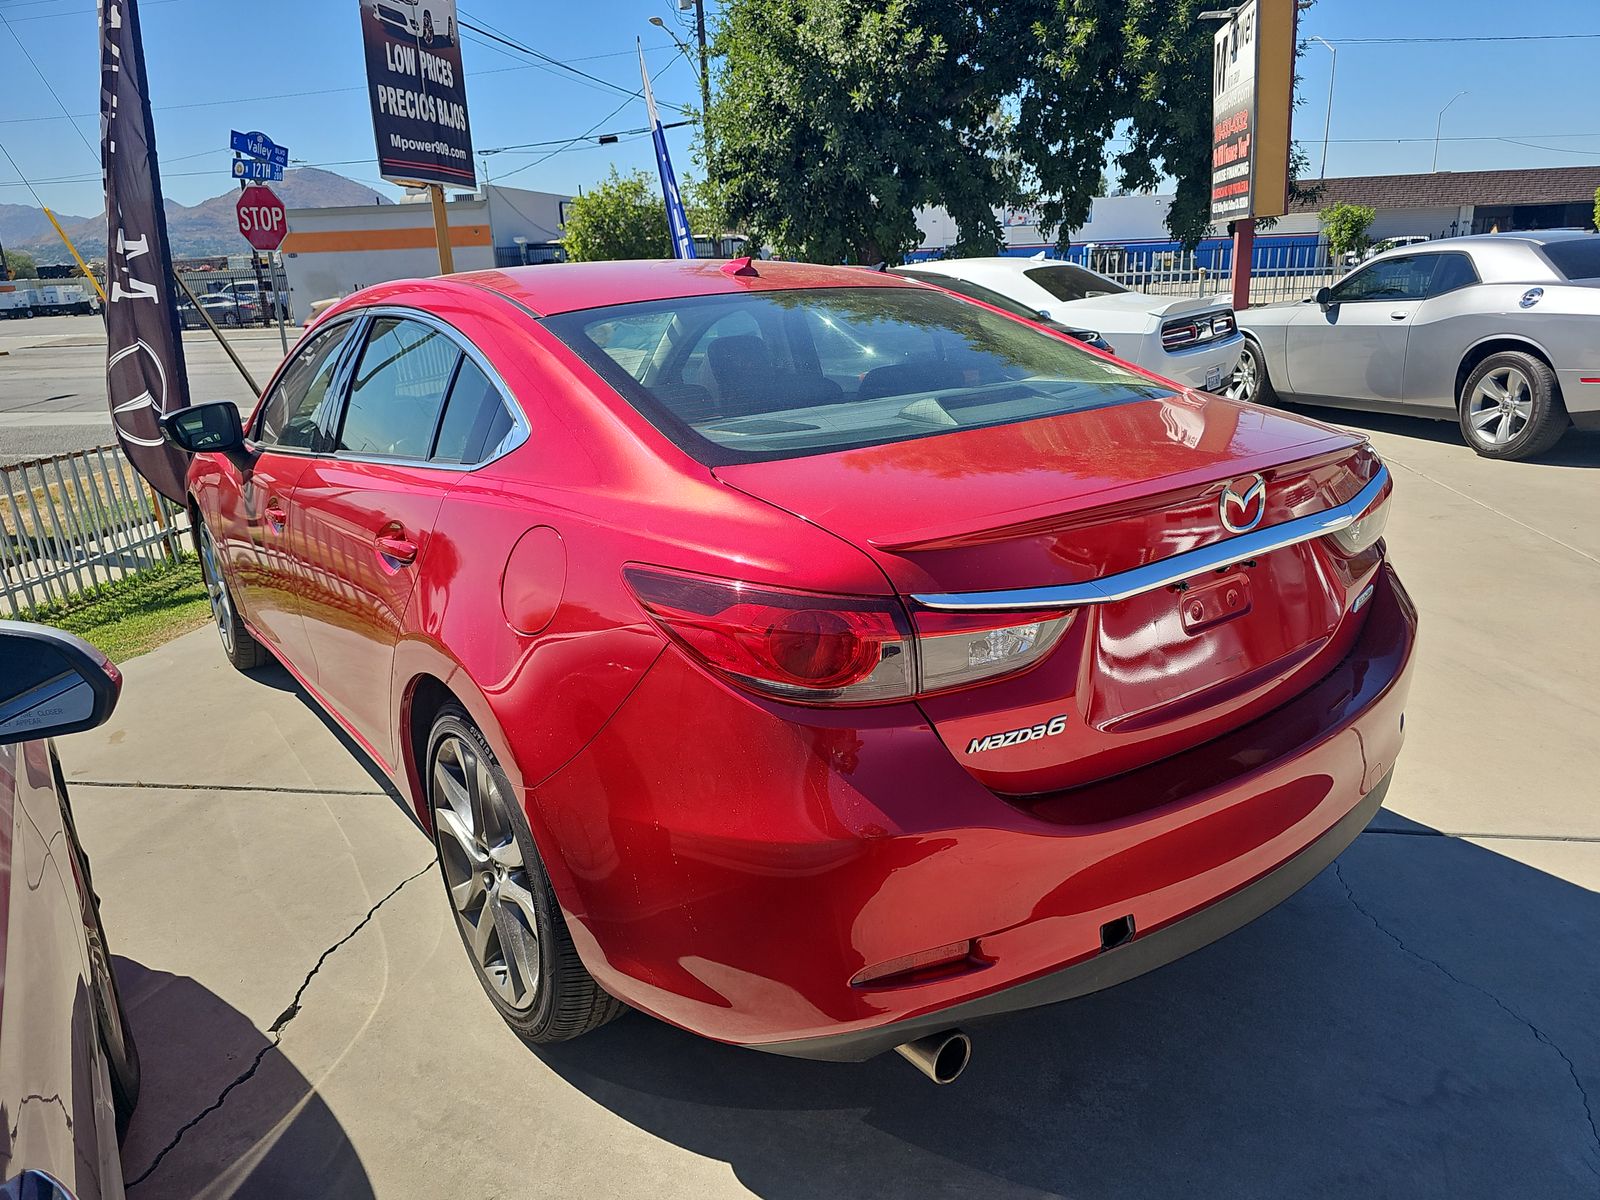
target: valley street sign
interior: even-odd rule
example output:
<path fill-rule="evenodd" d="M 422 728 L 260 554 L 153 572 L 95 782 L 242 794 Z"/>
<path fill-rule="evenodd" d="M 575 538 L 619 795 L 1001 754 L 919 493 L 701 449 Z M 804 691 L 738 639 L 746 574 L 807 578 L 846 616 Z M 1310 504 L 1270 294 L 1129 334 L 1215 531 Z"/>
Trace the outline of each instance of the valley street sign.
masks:
<path fill-rule="evenodd" d="M 280 199 L 267 186 L 253 185 L 242 189 L 236 206 L 240 233 L 256 250 L 271 251 L 279 248 L 287 232 L 286 210 Z"/>
<path fill-rule="evenodd" d="M 232 163 L 232 175 L 234 179 L 266 181 L 281 181 L 284 177 L 284 168 L 270 162 L 236 158 Z"/>
<path fill-rule="evenodd" d="M 287 147 L 278 145 L 266 135 L 258 131 L 243 133 L 231 130 L 231 149 L 236 153 L 254 159 L 273 164 L 280 168 L 287 167 L 289 160 L 289 151 Z"/>

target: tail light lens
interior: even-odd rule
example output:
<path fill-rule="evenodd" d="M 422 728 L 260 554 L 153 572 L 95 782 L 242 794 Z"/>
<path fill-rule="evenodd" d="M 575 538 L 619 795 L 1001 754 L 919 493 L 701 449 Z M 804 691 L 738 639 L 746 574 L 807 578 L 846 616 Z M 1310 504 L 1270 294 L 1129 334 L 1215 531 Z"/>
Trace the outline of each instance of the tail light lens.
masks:
<path fill-rule="evenodd" d="M 1163 348 L 1169 351 L 1186 349 L 1233 337 L 1237 330 L 1236 318 L 1231 310 L 1222 310 L 1190 318 L 1181 318 L 1164 324 L 1161 332 Z"/>
<path fill-rule="evenodd" d="M 1392 483 L 1383 488 L 1377 497 L 1351 525 L 1328 536 L 1346 556 L 1353 557 L 1371 548 L 1382 538 L 1386 528 L 1393 488 Z"/>
<path fill-rule="evenodd" d="M 950 690 L 1026 669 L 1046 657 L 1055 647 L 1071 622 L 1070 613 L 1019 614 L 962 614 L 921 611 L 915 616 L 920 670 L 920 690 L 926 693 Z"/>
<path fill-rule="evenodd" d="M 627 567 L 624 578 L 645 611 L 671 640 L 707 667 L 749 690 L 786 700 L 817 704 L 873 704 L 909 699 L 919 694 L 964 687 L 1026 669 L 1047 656 L 1070 623 L 1070 614 L 965 614 L 919 613 L 914 631 L 901 605 L 894 598 L 841 596 L 782 589 L 656 568 Z"/>

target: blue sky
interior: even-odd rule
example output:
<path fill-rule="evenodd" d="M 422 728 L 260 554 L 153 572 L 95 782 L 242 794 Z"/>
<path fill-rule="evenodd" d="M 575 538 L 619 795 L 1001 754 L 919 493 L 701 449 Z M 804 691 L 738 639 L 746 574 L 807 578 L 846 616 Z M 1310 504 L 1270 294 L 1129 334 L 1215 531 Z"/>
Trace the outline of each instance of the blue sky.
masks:
<path fill-rule="evenodd" d="M 1600 11 L 1592 0 L 1537 0 L 1509 10 L 1503 0 L 1321 0 L 1303 18 L 1301 32 L 1339 45 L 1328 168 L 1331 175 L 1429 170 L 1437 112 L 1459 91 L 1468 90 L 1445 117 L 1439 165 L 1444 169 L 1600 164 L 1600 112 L 1592 76 L 1600 45 Z M 229 128 L 261 129 L 290 146 L 294 157 L 389 190 L 377 179 L 355 0 L 141 0 L 158 136 L 168 197 L 191 204 L 228 188 Z M 93 0 L 0 0 L 9 29 L 0 26 L 0 139 L 51 206 L 81 216 L 99 211 L 96 20 Z M 638 85 L 634 38 L 642 37 L 662 108 L 696 99 L 696 74 L 648 17 L 679 20 L 673 0 L 593 0 L 589 3 L 464 0 L 468 17 L 631 90 Z M 574 136 L 600 121 L 599 131 L 630 129 L 645 122 L 642 100 L 605 119 L 624 98 L 553 68 L 532 67 L 516 53 L 468 41 L 464 48 L 475 145 L 481 149 Z M 528 187 L 570 192 L 604 177 L 608 165 L 651 167 L 648 139 L 611 146 L 586 145 L 537 161 L 545 151 L 497 154 L 489 158 L 489 176 Z M 1296 134 L 1319 166 L 1330 54 L 1315 45 L 1302 62 L 1304 104 L 1296 115 Z M 1595 34 L 1587 40 L 1459 43 L 1361 44 L 1354 39 L 1520 35 Z M 0 202 L 29 202 L 10 167 L 0 160 Z M 88 146 L 73 131 L 13 36 L 19 38 L 71 114 Z M 681 174 L 691 173 L 689 129 L 669 133 Z"/>

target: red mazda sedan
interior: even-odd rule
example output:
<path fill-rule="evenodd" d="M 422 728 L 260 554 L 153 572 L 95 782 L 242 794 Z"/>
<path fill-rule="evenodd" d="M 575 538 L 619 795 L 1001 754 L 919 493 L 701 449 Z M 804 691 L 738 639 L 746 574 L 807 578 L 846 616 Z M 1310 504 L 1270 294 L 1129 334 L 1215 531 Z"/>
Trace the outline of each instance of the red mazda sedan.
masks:
<path fill-rule="evenodd" d="M 348 298 L 317 321 L 278 373 L 246 427 L 230 405 L 204 405 L 167 418 L 169 437 L 197 453 L 189 478 L 193 516 L 224 648 L 236 667 L 280 660 L 392 778 L 436 838 L 444 883 L 474 968 L 500 1014 L 530 1043 L 567 1040 L 632 1006 L 703 1036 L 787 1055 L 853 1061 L 896 1047 L 941 1080 L 964 1066 L 972 1021 L 1109 987 L 1216 939 L 1291 895 L 1348 845 L 1381 804 L 1400 747 L 1416 617 L 1381 541 L 1392 483 L 1370 445 L 1318 422 L 1180 389 L 1029 322 L 889 274 L 799 265 L 689 262 L 542 266 L 381 285 Z"/>

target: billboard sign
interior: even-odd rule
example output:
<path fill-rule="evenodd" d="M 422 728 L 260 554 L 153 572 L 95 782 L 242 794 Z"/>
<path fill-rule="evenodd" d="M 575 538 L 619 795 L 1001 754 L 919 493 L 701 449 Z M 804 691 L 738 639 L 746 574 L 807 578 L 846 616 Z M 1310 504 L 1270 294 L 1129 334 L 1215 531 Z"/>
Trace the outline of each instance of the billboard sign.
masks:
<path fill-rule="evenodd" d="M 1295 0 L 1245 0 L 1214 39 L 1212 220 L 1219 223 L 1254 217 L 1280 216 L 1286 213 L 1296 14 Z"/>
<path fill-rule="evenodd" d="M 381 177 L 392 182 L 432 184 L 467 189 L 477 186 L 455 0 L 410 0 L 401 4 L 383 0 L 359 0 L 372 115 Z"/>

